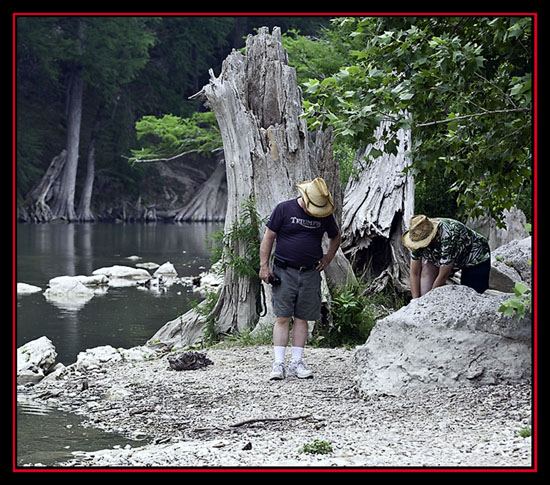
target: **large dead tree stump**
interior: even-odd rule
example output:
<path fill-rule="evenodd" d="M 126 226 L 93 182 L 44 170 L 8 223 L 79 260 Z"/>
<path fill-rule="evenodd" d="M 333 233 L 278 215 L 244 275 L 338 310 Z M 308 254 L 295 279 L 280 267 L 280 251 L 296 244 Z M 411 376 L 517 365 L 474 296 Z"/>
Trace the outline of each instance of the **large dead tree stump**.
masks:
<path fill-rule="evenodd" d="M 280 29 L 275 27 L 271 35 L 265 26 L 256 35 L 247 37 L 246 55 L 234 50 L 223 63 L 220 75 L 216 78 L 211 70 L 211 79 L 194 98 L 204 100 L 215 113 L 221 133 L 224 151 L 228 194 L 225 228 L 229 229 L 233 223 L 241 218 L 242 204 L 252 197 L 256 202 L 256 210 L 261 218 L 267 218 L 277 203 L 298 196 L 296 184 L 319 176 L 325 178 L 333 194 L 337 208 L 336 217 L 341 215 L 342 196 L 338 181 L 338 167 L 333 157 L 333 137 L 331 131 L 310 133 L 302 116 L 303 112 L 301 91 L 297 84 L 295 69 L 289 66 L 286 52 L 282 46 Z M 253 328 L 257 322 L 256 301 L 260 282 L 258 278 L 241 277 L 230 267 L 225 271 L 224 280 L 213 315 L 219 333 L 228 333 Z M 172 333 L 172 346 L 179 337 L 181 346 L 191 343 L 186 335 L 197 337 L 196 325 L 203 325 L 206 318 L 198 318 L 194 309 L 181 317 L 178 330 Z M 327 279 L 342 281 L 353 272 L 341 250 L 330 267 L 333 273 L 327 272 Z M 231 250 L 238 256 L 244 256 L 246 246 L 237 240 Z M 269 287 L 265 301 L 270 302 Z M 266 319 L 274 317 L 269 311 Z"/>
<path fill-rule="evenodd" d="M 401 236 L 407 230 L 410 219 L 414 212 L 414 181 L 412 176 L 403 172 L 412 163 L 407 154 L 411 145 L 411 136 L 410 131 L 399 130 L 396 134 L 397 155 L 384 152 L 384 130 L 388 130 L 388 123 L 382 123 L 376 133 L 377 141 L 374 145 L 370 145 L 356 154 L 354 165 L 355 176 L 351 175 L 344 197 L 342 230 L 343 234 L 343 250 L 351 262 L 357 274 L 366 282 L 371 282 L 369 290 L 377 292 L 392 284 L 399 292 L 407 292 L 409 288 L 409 253 L 402 243 Z M 379 157 L 370 157 L 373 147 L 382 153 Z"/>

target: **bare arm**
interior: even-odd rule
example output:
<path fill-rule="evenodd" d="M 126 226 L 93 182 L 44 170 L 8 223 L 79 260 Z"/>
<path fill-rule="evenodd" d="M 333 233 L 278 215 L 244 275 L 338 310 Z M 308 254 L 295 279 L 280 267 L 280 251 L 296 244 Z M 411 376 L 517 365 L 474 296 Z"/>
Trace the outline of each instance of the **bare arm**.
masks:
<path fill-rule="evenodd" d="M 340 245 L 341 241 L 341 232 L 339 231 L 337 235 L 333 238 L 329 238 L 329 246 L 326 254 L 321 259 L 316 267 L 317 270 L 320 271 L 324 270 L 330 263 L 334 257 Z"/>
<path fill-rule="evenodd" d="M 420 278 L 422 266 L 422 260 L 415 260 L 411 259 L 410 266 L 410 283 L 412 298 L 417 298 L 421 296 L 421 291 Z"/>
<path fill-rule="evenodd" d="M 449 265 L 442 266 L 439 268 L 439 272 L 432 286 L 432 289 L 435 288 L 445 285 L 447 279 L 451 276 L 453 268 L 454 263 L 451 262 Z"/>
<path fill-rule="evenodd" d="M 277 233 L 266 227 L 266 231 L 262 240 L 260 247 L 260 270 L 259 275 L 260 279 L 267 283 L 270 275 L 273 275 L 269 266 L 269 259 Z"/>

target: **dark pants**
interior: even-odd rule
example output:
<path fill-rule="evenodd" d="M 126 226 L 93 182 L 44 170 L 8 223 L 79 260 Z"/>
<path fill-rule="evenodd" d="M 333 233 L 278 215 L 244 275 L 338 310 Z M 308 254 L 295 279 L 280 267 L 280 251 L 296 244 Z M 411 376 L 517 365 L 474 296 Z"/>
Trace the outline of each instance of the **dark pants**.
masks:
<path fill-rule="evenodd" d="M 461 272 L 461 284 L 473 288 L 479 293 L 482 293 L 489 288 L 489 278 L 491 266 L 490 259 L 470 268 L 463 268 Z"/>

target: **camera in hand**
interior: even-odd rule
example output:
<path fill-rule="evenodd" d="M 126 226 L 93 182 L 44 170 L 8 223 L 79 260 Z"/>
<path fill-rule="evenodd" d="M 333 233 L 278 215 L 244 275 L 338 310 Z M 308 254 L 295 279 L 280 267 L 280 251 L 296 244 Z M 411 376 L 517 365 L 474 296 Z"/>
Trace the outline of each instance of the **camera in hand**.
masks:
<path fill-rule="evenodd" d="M 270 284 L 275 286 L 280 284 L 281 283 L 281 279 L 278 276 L 274 275 L 269 275 L 268 281 L 269 283 Z"/>

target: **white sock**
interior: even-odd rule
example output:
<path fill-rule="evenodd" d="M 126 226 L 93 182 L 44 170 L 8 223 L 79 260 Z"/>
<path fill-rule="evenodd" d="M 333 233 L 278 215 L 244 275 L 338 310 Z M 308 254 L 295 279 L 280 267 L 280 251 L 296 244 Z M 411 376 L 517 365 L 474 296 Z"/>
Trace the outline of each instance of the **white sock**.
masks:
<path fill-rule="evenodd" d="M 296 362 L 300 360 L 301 362 L 304 349 L 303 347 L 292 347 L 291 352 L 292 350 L 292 361 Z"/>
<path fill-rule="evenodd" d="M 284 363 L 285 359 L 286 346 L 273 346 L 274 350 L 275 362 L 280 363 Z"/>

